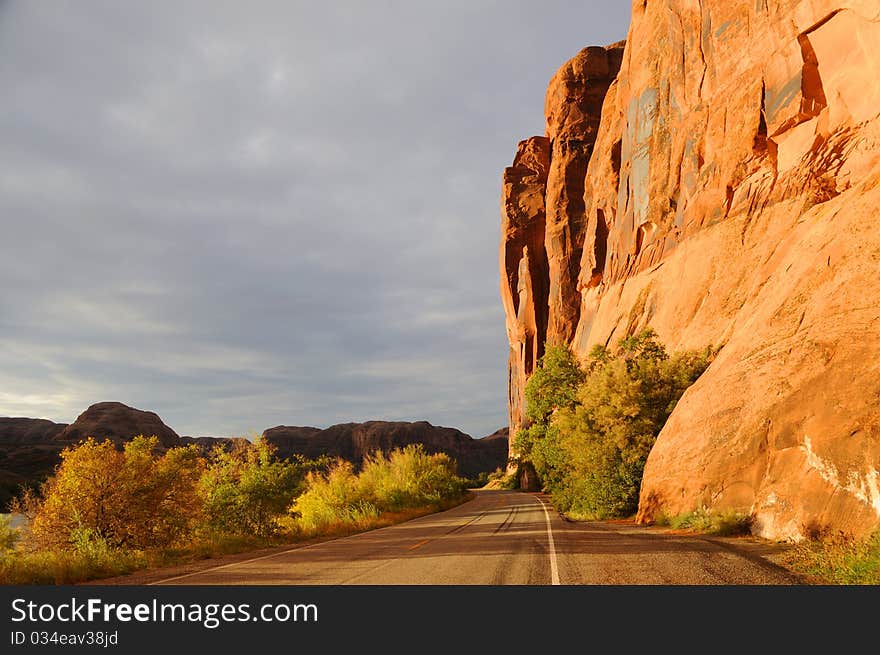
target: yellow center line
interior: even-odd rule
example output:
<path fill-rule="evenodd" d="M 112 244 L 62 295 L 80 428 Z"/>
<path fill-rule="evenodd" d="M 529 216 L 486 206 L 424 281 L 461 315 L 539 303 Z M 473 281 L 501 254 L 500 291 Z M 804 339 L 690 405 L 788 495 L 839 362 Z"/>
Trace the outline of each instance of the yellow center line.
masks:
<path fill-rule="evenodd" d="M 417 549 L 426 544 L 430 541 L 430 539 L 426 539 L 424 540 L 419 542 L 409 547 L 408 546 L 408 550 L 413 550 Z"/>

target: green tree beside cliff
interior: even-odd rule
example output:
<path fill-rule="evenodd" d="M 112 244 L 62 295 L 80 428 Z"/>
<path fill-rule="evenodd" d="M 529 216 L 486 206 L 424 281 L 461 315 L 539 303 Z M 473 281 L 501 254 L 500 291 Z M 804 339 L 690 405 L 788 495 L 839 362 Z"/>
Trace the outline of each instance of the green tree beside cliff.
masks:
<path fill-rule="evenodd" d="M 632 515 L 636 510 L 644 465 L 657 436 L 683 393 L 702 373 L 708 365 L 711 350 L 681 352 L 669 355 L 653 330 L 647 329 L 637 335 L 621 340 L 613 351 L 601 346 L 594 348 L 582 368 L 566 348 L 552 348 L 526 386 L 526 415 L 534 422 L 517 436 L 517 451 L 533 465 L 557 507 L 574 516 L 586 518 L 606 518 Z"/>
<path fill-rule="evenodd" d="M 521 459 L 532 460 L 534 453 L 534 449 L 546 436 L 553 413 L 562 408 L 572 408 L 576 402 L 577 387 L 583 382 L 585 375 L 571 351 L 565 346 L 556 346 L 548 345 L 538 367 L 530 378 L 525 389 L 527 427 L 518 432 L 514 445 L 515 452 Z"/>

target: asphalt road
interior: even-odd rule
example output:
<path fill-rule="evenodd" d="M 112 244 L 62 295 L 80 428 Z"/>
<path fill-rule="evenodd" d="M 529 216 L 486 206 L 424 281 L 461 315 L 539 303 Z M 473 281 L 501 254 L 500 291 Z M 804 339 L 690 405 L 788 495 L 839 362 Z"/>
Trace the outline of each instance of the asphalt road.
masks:
<path fill-rule="evenodd" d="M 477 491 L 473 500 L 445 512 L 426 516 L 398 525 L 314 545 L 298 547 L 224 565 L 156 580 L 152 584 L 252 585 L 256 584 L 383 585 L 406 584 L 548 585 L 555 584 L 793 584 L 799 580 L 764 557 L 774 548 L 753 540 L 713 539 L 689 535 L 684 536 L 622 523 L 573 523 L 562 519 L 540 495 L 503 491 Z"/>

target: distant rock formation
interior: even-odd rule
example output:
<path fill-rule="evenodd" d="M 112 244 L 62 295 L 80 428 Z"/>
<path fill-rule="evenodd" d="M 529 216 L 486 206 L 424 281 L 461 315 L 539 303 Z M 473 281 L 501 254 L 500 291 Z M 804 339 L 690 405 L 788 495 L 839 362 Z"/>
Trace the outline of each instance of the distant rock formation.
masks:
<path fill-rule="evenodd" d="M 0 511 L 3 511 L 6 505 L 19 491 L 23 484 L 37 484 L 52 473 L 59 460 L 59 455 L 65 444 L 57 442 L 57 436 L 68 426 L 43 419 L 21 418 L 0 418 Z"/>
<path fill-rule="evenodd" d="M 702 506 L 752 513 L 759 535 L 797 539 L 817 527 L 864 534 L 880 524 L 880 183 L 880 6 L 875 0 L 702 0 L 635 3 L 626 49 L 586 49 L 560 70 L 547 91 L 547 135 L 523 142 L 503 179 L 502 240 L 502 294 L 510 343 L 510 422 L 512 441 L 522 422 L 522 390 L 545 341 L 568 344 L 583 359 L 595 344 L 612 344 L 650 324 L 670 350 L 723 346 L 707 372 L 682 398 L 659 437 L 645 468 L 639 517 L 646 522 L 659 513 L 676 514 Z M 556 140 L 581 145 L 588 161 L 585 172 L 578 158 Z"/>
<path fill-rule="evenodd" d="M 457 461 L 459 474 L 468 477 L 484 472 L 490 472 L 506 465 L 508 449 L 506 428 L 481 439 L 474 439 L 457 429 L 435 426 L 427 422 L 398 422 L 370 421 L 363 423 L 351 423 L 335 425 L 323 430 L 313 427 L 279 426 L 265 430 L 262 436 L 278 448 L 279 455 L 284 457 L 299 454 L 312 459 L 326 454 L 360 464 L 366 456 L 376 451 L 386 452 L 412 444 L 423 444 L 427 452 L 433 453 L 444 452 Z"/>
<path fill-rule="evenodd" d="M 137 435 L 157 436 L 161 447 L 169 448 L 180 444 L 180 438 L 177 433 L 165 424 L 156 413 L 133 408 L 118 402 L 101 402 L 91 406 L 57 436 L 57 440 L 74 443 L 90 437 L 100 440 L 109 439 L 118 445 L 130 440 Z"/>
<path fill-rule="evenodd" d="M 12 418 L 0 417 L 0 445 L 15 444 L 40 444 L 45 445 L 54 443 L 60 433 L 66 428 L 68 424 L 60 424 L 44 419 L 22 418 Z"/>

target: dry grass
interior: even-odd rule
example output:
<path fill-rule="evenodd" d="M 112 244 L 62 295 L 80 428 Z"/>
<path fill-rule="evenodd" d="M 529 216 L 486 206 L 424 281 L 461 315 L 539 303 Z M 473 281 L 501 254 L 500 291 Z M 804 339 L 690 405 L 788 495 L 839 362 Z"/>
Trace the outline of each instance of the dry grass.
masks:
<path fill-rule="evenodd" d="M 74 551 L 7 551 L 0 556 L 0 584 L 72 584 L 89 580 L 126 574 L 147 567 L 147 558 L 142 551 L 116 552 L 109 553 L 104 557 L 98 558 Z"/>
<path fill-rule="evenodd" d="M 702 507 L 680 515 L 669 517 L 662 515 L 655 520 L 655 525 L 669 527 L 675 530 L 681 530 L 717 536 L 742 536 L 750 534 L 753 520 L 751 516 L 730 510 L 720 511 Z"/>
<path fill-rule="evenodd" d="M 880 585 L 880 530 L 867 539 L 859 540 L 843 534 L 829 535 L 825 534 L 819 535 L 798 545 L 789 553 L 786 564 L 796 571 L 807 576 L 814 582 L 821 584 L 860 585 Z"/>

